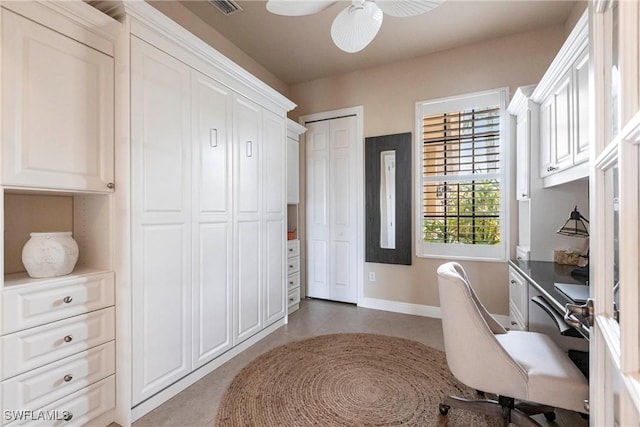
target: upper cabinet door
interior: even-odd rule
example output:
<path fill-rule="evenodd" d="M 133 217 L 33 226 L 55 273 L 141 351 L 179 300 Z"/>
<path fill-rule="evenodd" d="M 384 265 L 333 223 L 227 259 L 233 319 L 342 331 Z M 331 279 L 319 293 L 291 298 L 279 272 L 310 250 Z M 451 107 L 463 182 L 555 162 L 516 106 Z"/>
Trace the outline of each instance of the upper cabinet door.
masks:
<path fill-rule="evenodd" d="M 12 12 L 2 9 L 2 184 L 7 186 L 112 192 L 114 175 L 114 74 L 113 58 Z"/>
<path fill-rule="evenodd" d="M 299 141 L 291 138 L 287 138 L 287 204 L 299 204 Z"/>
<path fill-rule="evenodd" d="M 571 73 L 569 72 L 561 79 L 552 95 L 554 99 L 555 115 L 555 143 L 552 147 L 552 167 L 562 170 L 573 163 L 572 128 L 573 123 L 571 99 Z"/>
<path fill-rule="evenodd" d="M 586 48 L 574 65 L 574 118 L 575 122 L 574 127 L 574 163 L 576 164 L 588 160 L 589 154 L 589 79 L 589 59 L 588 50 Z"/>

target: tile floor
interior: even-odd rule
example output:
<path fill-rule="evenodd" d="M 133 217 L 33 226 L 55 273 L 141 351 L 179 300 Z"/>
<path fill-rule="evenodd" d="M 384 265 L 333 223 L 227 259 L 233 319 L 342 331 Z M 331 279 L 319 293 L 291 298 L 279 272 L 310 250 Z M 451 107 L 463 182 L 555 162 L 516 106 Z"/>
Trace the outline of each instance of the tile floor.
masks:
<path fill-rule="evenodd" d="M 236 375 L 246 364 L 264 352 L 288 342 L 324 334 L 357 332 L 382 334 L 415 340 L 437 349 L 444 350 L 441 322 L 437 319 L 360 308 L 353 305 L 317 300 L 306 300 L 301 302 L 301 308 L 289 317 L 289 323 L 254 345 L 182 392 L 135 422 L 132 427 L 151 427 L 174 426 L 189 427 L 212 426 L 218 409 L 219 403 L 226 389 Z M 541 414 L 535 419 L 544 426 L 587 426 L 588 422 L 580 418 L 577 414 L 558 410 L 558 417 L 555 423 L 548 423 Z"/>

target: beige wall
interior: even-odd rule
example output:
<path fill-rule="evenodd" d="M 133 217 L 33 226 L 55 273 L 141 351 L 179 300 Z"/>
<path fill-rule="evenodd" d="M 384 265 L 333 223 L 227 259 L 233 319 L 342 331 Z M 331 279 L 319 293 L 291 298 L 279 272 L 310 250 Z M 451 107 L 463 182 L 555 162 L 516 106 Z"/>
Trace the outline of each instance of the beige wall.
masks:
<path fill-rule="evenodd" d="M 213 47 L 225 56 L 233 61 L 264 82 L 285 96 L 288 96 L 289 86 L 279 79 L 273 74 L 245 53 L 217 31 L 203 22 L 200 18 L 176 1 L 164 1 L 148 1 L 151 5 L 194 34 Z"/>
<path fill-rule="evenodd" d="M 565 27 L 561 25 L 541 30 L 469 45 L 393 64 L 290 86 L 289 97 L 300 106 L 289 115 L 296 121 L 298 116 L 360 105 L 364 107 L 364 137 L 414 131 L 415 103 L 420 101 L 495 88 L 509 86 L 511 93 L 519 86 L 538 82 L 561 46 L 566 36 Z M 443 260 L 414 258 L 411 267 L 368 263 L 364 267 L 364 296 L 400 302 L 439 307 L 436 270 Z M 508 271 L 506 263 L 481 262 L 462 262 L 482 300 L 490 311 L 497 314 L 508 314 Z M 304 195 L 304 160 L 301 165 L 301 191 Z M 368 282 L 369 272 L 376 272 L 376 282 Z M 300 155 L 304 158 L 304 143 Z M 300 228 L 304 237 L 302 223 Z"/>

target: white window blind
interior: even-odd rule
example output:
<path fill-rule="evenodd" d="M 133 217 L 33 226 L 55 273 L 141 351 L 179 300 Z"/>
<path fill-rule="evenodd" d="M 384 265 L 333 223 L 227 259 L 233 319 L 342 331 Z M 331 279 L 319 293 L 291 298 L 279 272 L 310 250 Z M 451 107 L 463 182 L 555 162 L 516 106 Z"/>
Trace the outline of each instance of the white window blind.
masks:
<path fill-rule="evenodd" d="M 465 105 L 465 97 L 457 97 L 450 102 L 440 101 L 422 103 L 417 125 L 420 137 L 418 143 L 422 186 L 418 228 L 419 248 L 418 254 L 424 256 L 448 256 L 490 258 L 503 258 L 504 201 L 503 132 L 504 101 L 502 96 L 481 96 L 469 95 L 469 104 Z"/>

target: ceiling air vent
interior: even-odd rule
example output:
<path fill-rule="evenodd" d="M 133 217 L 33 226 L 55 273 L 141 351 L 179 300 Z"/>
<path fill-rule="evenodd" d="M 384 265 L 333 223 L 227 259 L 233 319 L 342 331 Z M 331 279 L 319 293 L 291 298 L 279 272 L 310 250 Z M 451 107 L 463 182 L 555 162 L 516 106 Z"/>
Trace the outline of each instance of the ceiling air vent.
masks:
<path fill-rule="evenodd" d="M 211 4 L 212 4 L 225 15 L 231 15 L 235 13 L 239 12 L 243 10 L 236 1 L 228 0 L 209 0 Z"/>

